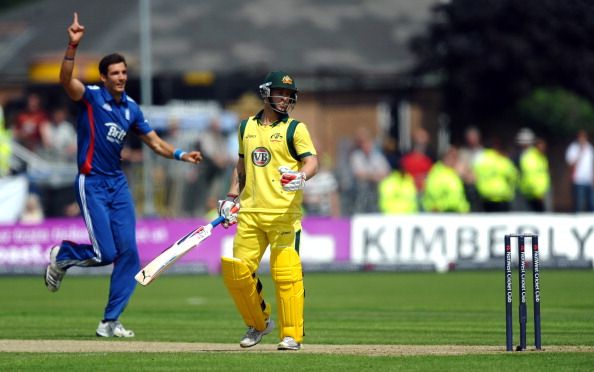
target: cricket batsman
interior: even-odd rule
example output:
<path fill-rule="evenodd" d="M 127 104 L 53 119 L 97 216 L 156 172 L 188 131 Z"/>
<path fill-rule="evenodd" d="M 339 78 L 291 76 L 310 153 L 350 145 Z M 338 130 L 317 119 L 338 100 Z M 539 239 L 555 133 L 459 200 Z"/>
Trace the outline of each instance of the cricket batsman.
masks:
<path fill-rule="evenodd" d="M 280 341 L 277 350 L 300 350 L 304 334 L 303 326 L 304 292 L 302 267 L 299 255 L 300 245 L 302 211 L 301 207 L 305 182 L 318 172 L 317 154 L 305 124 L 289 116 L 297 101 L 297 90 L 293 76 L 280 70 L 268 73 L 259 89 L 263 102 L 263 109 L 254 116 L 242 121 L 238 129 L 239 156 L 226 200 L 219 200 L 218 214 L 225 217 L 224 227 L 237 223 L 237 230 L 234 240 L 232 258 L 222 257 L 222 271 L 224 282 L 239 312 L 248 328 L 240 343 L 243 348 L 251 347 L 259 343 L 263 336 L 270 333 L 275 325 L 271 317 L 271 308 L 264 298 L 262 284 L 257 275 L 258 268 L 266 249 L 270 246 L 270 266 L 272 278 L 275 285 Z M 232 208 L 237 204 L 241 205 L 241 213 L 231 213 Z"/>

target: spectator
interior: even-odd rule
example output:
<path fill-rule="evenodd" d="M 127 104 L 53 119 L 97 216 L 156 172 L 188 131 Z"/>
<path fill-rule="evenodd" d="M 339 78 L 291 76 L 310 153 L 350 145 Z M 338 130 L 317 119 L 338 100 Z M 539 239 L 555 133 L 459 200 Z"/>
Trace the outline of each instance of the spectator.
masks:
<path fill-rule="evenodd" d="M 491 147 L 483 150 L 476 160 L 473 168 L 476 178 L 476 184 L 477 190 L 482 202 L 482 207 L 485 212 L 506 212 L 511 210 L 511 203 L 514 198 L 517 179 L 518 175 L 517 170 L 512 161 L 501 150 L 499 139 L 493 137 Z"/>
<path fill-rule="evenodd" d="M 422 199 L 424 210 L 431 212 L 449 212 L 464 213 L 468 212 L 470 208 L 466 197 L 462 180 L 455 168 L 458 163 L 458 150 L 454 147 L 450 147 L 443 156 L 442 160 L 433 165 L 427 177 L 424 194 Z"/>
<path fill-rule="evenodd" d="M 20 218 L 20 222 L 24 224 L 37 224 L 43 222 L 44 217 L 40 196 L 34 193 L 29 193 L 26 199 L 25 207 Z"/>
<path fill-rule="evenodd" d="M 390 173 L 390 166 L 381 151 L 376 147 L 369 131 L 366 127 L 360 127 L 356 133 L 355 138 L 356 149 L 351 153 L 350 160 L 350 168 L 354 179 L 355 195 L 353 213 L 373 213 L 378 211 L 378 183 Z"/>
<path fill-rule="evenodd" d="M 474 164 L 484 149 L 481 140 L 481 135 L 480 131 L 477 127 L 471 126 L 466 129 L 465 134 L 465 142 L 464 146 L 460 148 L 458 155 L 458 164 L 457 166 L 458 172 L 461 176 L 464 183 L 465 192 L 469 202 L 471 211 L 481 211 L 481 206 L 480 197 L 476 188 L 474 170 Z"/>
<path fill-rule="evenodd" d="M 76 160 L 77 143 L 76 132 L 72 123 L 67 120 L 67 110 L 63 107 L 58 107 L 52 111 L 51 120 L 41 128 L 42 145 L 37 153 L 51 163 L 67 163 Z M 62 181 L 36 185 L 36 191 L 41 198 L 44 214 L 46 218 L 69 216 L 77 215 L 77 206 L 75 197 L 72 192 L 72 186 L 70 181 L 62 179 Z"/>
<path fill-rule="evenodd" d="M 31 151 L 37 152 L 41 149 L 42 143 L 42 135 L 43 127 L 49 124 L 49 120 L 47 112 L 42 107 L 40 95 L 32 93 L 27 96 L 27 102 L 25 110 L 19 113 L 16 118 L 13 129 L 13 134 L 16 141 Z"/>
<path fill-rule="evenodd" d="M 430 137 L 428 132 L 425 128 L 419 127 L 413 131 L 412 138 L 412 149 L 403 155 L 401 161 L 403 170 L 411 175 L 414 179 L 418 197 L 421 198 L 424 191 L 426 177 L 434 162 L 435 156 L 429 147 Z"/>
<path fill-rule="evenodd" d="M 382 145 L 382 151 L 392 170 L 395 169 L 400 169 L 401 155 L 398 148 L 398 144 L 396 138 L 389 136 L 384 138 Z"/>
<path fill-rule="evenodd" d="M 178 162 L 173 163 L 162 157 L 155 157 L 155 167 L 154 171 L 156 178 L 160 178 L 161 185 L 155 185 L 155 207 L 160 216 L 188 216 L 189 212 L 186 213 L 186 206 L 190 204 L 185 202 L 184 198 L 188 192 L 192 189 L 192 183 L 188 181 L 188 178 L 195 179 L 194 175 L 198 173 L 198 167 L 188 167 L 185 164 Z M 163 135 L 164 140 L 179 148 L 188 148 L 196 144 L 199 133 L 195 130 L 182 130 L 180 118 L 172 117 L 167 121 L 167 128 Z"/>
<path fill-rule="evenodd" d="M 418 212 L 418 205 L 417 190 L 412 176 L 406 172 L 404 172 L 398 166 L 392 170 L 390 174 L 381 181 L 378 186 L 379 194 L 379 210 L 385 214 L 401 214 L 414 213 Z"/>
<path fill-rule="evenodd" d="M 577 137 L 568 147 L 565 155 L 566 161 L 570 167 L 572 184 L 573 206 L 573 211 L 578 212 L 585 211 L 590 212 L 594 211 L 594 197 L 593 193 L 594 171 L 594 149 L 592 145 L 588 140 L 588 133 L 584 130 L 578 130 Z"/>
<path fill-rule="evenodd" d="M 201 166 L 197 168 L 198 173 L 195 186 L 188 190 L 194 195 L 193 199 L 189 207 L 194 211 L 193 215 L 198 216 L 204 215 L 207 212 L 205 203 L 208 198 L 217 196 L 223 186 L 223 182 L 228 170 L 233 167 L 233 159 L 227 150 L 228 146 L 228 138 L 221 128 L 221 124 L 218 118 L 212 118 L 208 127 L 205 131 L 201 133 L 200 138 L 196 147 L 201 151 L 203 158 Z"/>
<path fill-rule="evenodd" d="M 549 166 L 546 154 L 546 142 L 542 139 L 536 139 L 534 134 L 529 128 L 523 128 L 518 133 L 515 140 L 521 149 L 517 163 L 518 168 L 520 172 L 520 178 L 519 187 L 520 193 L 526 204 L 527 210 L 535 212 L 544 212 L 545 208 L 545 197 L 550 187 L 550 181 Z"/>
<path fill-rule="evenodd" d="M 320 167 L 315 177 L 307 182 L 304 189 L 303 200 L 303 204 L 306 214 L 310 216 L 322 216 L 339 217 L 341 214 L 341 209 L 340 200 L 338 192 L 338 182 L 334 174 L 331 169 L 329 156 L 319 154 L 320 162 Z"/>
<path fill-rule="evenodd" d="M 12 136 L 10 131 L 5 128 L 4 113 L 3 108 L 0 104 L 0 178 L 6 176 L 10 173 L 11 164 L 12 148 Z"/>
<path fill-rule="evenodd" d="M 75 159 L 77 147 L 76 132 L 72 123 L 67 120 L 67 110 L 61 107 L 54 110 L 52 114 L 52 119 L 49 123 L 49 125 L 44 125 L 41 132 L 44 151 L 47 158 L 53 161 L 71 161 Z"/>

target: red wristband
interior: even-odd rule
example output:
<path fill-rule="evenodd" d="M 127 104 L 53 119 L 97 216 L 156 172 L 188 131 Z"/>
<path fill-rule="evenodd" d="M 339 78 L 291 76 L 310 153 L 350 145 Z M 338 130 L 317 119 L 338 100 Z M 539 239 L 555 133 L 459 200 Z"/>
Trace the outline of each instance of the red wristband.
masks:
<path fill-rule="evenodd" d="M 68 46 L 69 49 L 76 49 L 78 46 L 78 44 L 69 43 Z"/>

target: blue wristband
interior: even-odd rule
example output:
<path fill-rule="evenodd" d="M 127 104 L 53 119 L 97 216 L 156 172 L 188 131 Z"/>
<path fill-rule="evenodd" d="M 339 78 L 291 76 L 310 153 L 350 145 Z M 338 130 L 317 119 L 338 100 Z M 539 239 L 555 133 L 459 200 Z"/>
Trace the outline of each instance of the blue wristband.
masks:
<path fill-rule="evenodd" d="M 173 158 L 177 160 L 182 160 L 182 156 L 187 153 L 186 152 L 180 149 L 175 149 L 173 153 Z"/>

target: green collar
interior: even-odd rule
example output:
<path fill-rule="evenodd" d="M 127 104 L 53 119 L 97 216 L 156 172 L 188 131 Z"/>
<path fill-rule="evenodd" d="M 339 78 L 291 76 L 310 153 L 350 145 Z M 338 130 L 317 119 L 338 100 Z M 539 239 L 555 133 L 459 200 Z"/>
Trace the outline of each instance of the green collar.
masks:
<path fill-rule="evenodd" d="M 289 117 L 289 115 L 287 114 L 279 114 L 280 116 L 279 120 L 273 123 L 272 124 L 273 127 L 281 123 L 281 122 L 285 123 L 288 121 Z M 261 124 L 261 121 L 263 113 L 264 110 L 262 110 L 256 114 L 254 118 L 259 123 L 257 124 Z"/>

